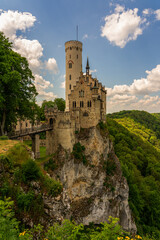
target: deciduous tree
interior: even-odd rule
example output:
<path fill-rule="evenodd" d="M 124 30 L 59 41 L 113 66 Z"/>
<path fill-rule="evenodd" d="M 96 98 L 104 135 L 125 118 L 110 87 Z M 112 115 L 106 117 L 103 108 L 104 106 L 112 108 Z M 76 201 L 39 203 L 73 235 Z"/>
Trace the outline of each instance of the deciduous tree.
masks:
<path fill-rule="evenodd" d="M 11 130 L 12 124 L 17 122 L 17 118 L 22 118 L 34 119 L 34 111 L 36 107 L 35 98 L 37 94 L 36 89 L 34 85 L 34 77 L 29 67 L 27 60 L 19 54 L 12 50 L 12 45 L 2 32 L 0 32 L 0 135 L 4 135 L 5 132 Z"/>

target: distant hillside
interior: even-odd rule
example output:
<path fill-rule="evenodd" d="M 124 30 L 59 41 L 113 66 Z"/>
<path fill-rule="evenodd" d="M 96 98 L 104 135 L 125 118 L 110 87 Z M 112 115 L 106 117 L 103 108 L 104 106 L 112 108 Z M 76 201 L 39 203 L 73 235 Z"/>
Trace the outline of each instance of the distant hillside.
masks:
<path fill-rule="evenodd" d="M 134 133 L 142 138 L 142 139 L 147 141 L 157 148 L 160 149 L 160 113 L 151 114 L 147 112 L 143 111 L 140 111 L 135 110 L 131 111 L 122 111 L 117 113 L 109 114 L 108 117 L 113 119 L 115 120 L 126 128 L 131 132 Z"/>
<path fill-rule="evenodd" d="M 160 167 L 160 114 L 152 114 L 142 111 L 121 111 L 121 112 L 107 115 L 107 124 L 110 135 L 114 143 L 115 152 L 120 160 L 124 176 L 126 177 L 129 185 L 130 191 L 129 203 L 135 217 L 138 228 L 140 232 L 156 232 L 157 236 L 157 239 L 160 239 L 160 231 L 159 233 L 160 225 Z"/>

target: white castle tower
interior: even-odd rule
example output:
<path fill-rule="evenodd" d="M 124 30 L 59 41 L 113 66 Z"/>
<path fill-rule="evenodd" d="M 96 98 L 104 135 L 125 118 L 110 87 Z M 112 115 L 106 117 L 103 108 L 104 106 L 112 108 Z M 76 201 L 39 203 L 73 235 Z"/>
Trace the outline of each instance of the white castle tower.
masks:
<path fill-rule="evenodd" d="M 77 85 L 76 84 L 76 81 L 78 81 L 80 76 L 80 72 L 82 71 L 82 43 L 83 42 L 71 40 L 73 41 L 67 41 L 65 44 L 66 62 L 66 72 L 65 85 L 65 89 L 66 107 L 66 111 L 69 111 L 69 105 L 68 96 L 71 92 L 72 89 L 73 91 L 73 86 Z"/>

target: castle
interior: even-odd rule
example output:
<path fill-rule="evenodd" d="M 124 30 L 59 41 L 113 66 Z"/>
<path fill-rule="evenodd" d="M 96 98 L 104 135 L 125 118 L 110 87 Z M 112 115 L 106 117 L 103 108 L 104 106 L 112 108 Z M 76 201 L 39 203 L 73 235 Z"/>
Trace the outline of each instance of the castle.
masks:
<path fill-rule="evenodd" d="M 45 114 L 46 120 L 49 124 L 53 124 L 53 131 L 48 131 L 46 135 L 46 148 L 47 154 L 52 154 L 56 149 L 60 143 L 65 149 L 72 149 L 75 142 L 75 131 L 79 131 L 81 127 L 82 128 L 89 128 L 97 125 L 101 121 L 106 122 L 106 95 L 107 93 L 104 86 L 95 78 L 93 78 L 89 71 L 90 68 L 88 59 L 87 57 L 86 71 L 85 75 L 82 71 L 82 42 L 78 41 L 67 41 L 65 44 L 66 70 L 65 89 L 66 103 L 66 107 L 65 112 L 58 111 L 57 107 L 53 108 L 45 108 Z"/>
<path fill-rule="evenodd" d="M 45 112 L 46 124 L 52 126 L 52 130 L 46 131 L 46 154 L 49 155 L 54 153 L 57 149 L 60 144 L 64 149 L 72 151 L 74 145 L 76 141 L 76 137 L 75 132 L 80 130 L 80 128 L 88 128 L 96 126 L 100 121 L 106 122 L 106 91 L 104 86 L 95 78 L 93 78 L 89 71 L 90 70 L 88 57 L 87 59 L 86 70 L 85 75 L 82 71 L 82 42 L 78 41 L 69 41 L 65 43 L 66 70 L 65 89 L 66 103 L 66 107 L 65 112 L 60 112 L 56 106 L 53 108 L 45 108 Z M 29 134 L 32 139 L 32 149 L 34 149 L 35 157 L 39 157 L 39 133 L 35 134 Z M 16 131 L 22 132 L 21 131 L 32 127 L 30 121 L 26 120 L 27 121 L 19 121 L 16 127 Z M 39 124 L 37 121 L 37 127 Z"/>

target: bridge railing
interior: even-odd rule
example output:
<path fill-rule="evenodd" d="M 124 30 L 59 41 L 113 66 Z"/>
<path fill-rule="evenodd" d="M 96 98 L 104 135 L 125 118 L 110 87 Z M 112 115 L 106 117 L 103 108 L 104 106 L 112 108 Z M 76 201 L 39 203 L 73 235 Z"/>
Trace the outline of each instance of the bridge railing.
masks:
<path fill-rule="evenodd" d="M 13 137 L 23 135 L 25 134 L 26 135 L 32 134 L 33 132 L 33 134 L 37 132 L 45 131 L 53 128 L 53 126 L 49 124 L 42 124 L 44 125 L 36 126 L 38 127 L 34 126 L 30 128 L 21 129 L 10 133 L 8 135 L 9 137 Z"/>

